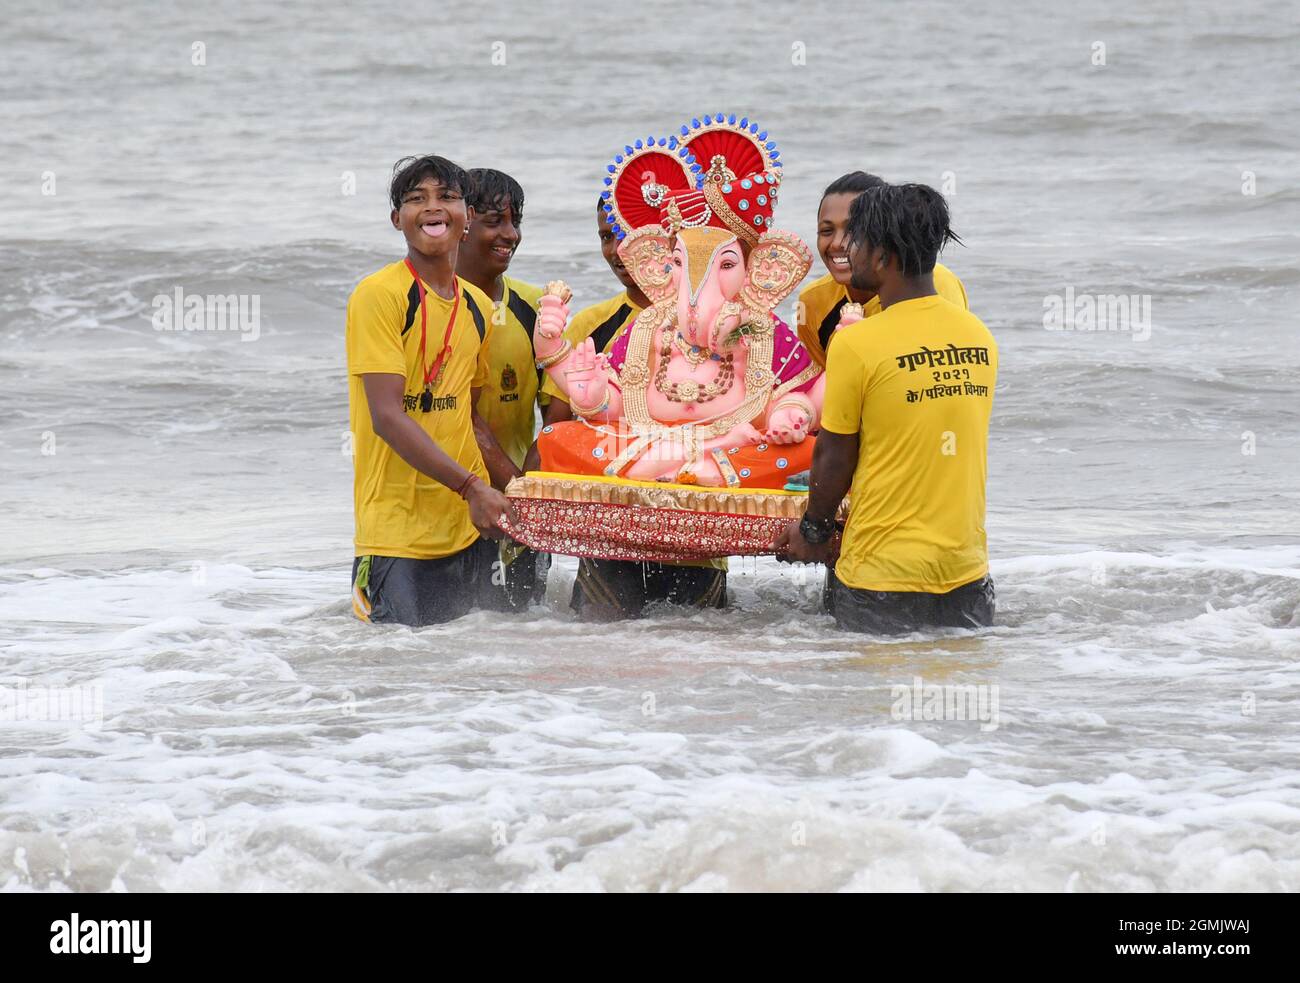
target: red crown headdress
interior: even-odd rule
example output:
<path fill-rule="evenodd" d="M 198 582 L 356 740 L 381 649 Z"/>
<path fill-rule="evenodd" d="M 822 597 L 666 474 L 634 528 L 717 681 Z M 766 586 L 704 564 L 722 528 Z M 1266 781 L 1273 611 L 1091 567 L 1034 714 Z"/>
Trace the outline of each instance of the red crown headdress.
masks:
<path fill-rule="evenodd" d="M 722 114 L 695 119 L 680 128 L 680 136 L 642 140 L 626 146 L 608 167 L 603 203 L 616 237 L 621 240 L 629 231 L 657 223 L 672 233 L 681 228 L 708 226 L 723 228 L 753 244 L 770 226 L 781 176 L 780 153 L 756 123 Z"/>

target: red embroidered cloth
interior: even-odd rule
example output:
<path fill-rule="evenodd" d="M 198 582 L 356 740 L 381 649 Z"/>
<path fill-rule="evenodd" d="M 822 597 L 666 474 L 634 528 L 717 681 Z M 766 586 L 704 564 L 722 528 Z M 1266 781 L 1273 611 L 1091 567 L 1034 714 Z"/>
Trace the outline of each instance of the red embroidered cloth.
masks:
<path fill-rule="evenodd" d="M 539 551 L 583 557 L 633 561 L 695 561 L 727 556 L 772 554 L 775 538 L 792 520 L 782 517 L 719 514 L 636 506 L 512 497 L 511 501 L 520 520 L 514 538 Z"/>

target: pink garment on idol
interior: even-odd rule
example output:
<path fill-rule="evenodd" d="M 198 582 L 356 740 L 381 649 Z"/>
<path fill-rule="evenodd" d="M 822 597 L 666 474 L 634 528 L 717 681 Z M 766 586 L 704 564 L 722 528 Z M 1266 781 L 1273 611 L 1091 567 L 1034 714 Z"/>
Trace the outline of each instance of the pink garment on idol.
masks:
<path fill-rule="evenodd" d="M 773 354 L 771 368 L 776 377 L 775 387 L 791 379 L 813 363 L 811 356 L 794 331 L 781 318 L 775 317 Z M 631 334 L 630 330 L 624 332 L 611 350 L 609 357 L 610 365 L 617 371 L 621 371 L 626 357 Z M 808 392 L 816 381 L 815 378 L 795 388 L 794 392 Z"/>

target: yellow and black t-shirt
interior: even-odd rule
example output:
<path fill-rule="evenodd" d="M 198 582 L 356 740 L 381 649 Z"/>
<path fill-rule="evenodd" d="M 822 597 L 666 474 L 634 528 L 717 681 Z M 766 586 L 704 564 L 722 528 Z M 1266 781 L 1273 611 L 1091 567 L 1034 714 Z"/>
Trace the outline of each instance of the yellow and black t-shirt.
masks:
<path fill-rule="evenodd" d="M 837 282 L 828 273 L 800 291 L 796 311 L 800 338 L 818 365 L 825 366 L 827 345 L 839 321 L 841 309 L 848 300 L 847 288 Z M 962 309 L 970 309 L 966 292 L 960 280 L 944 265 L 936 263 L 932 274 L 937 294 Z M 868 318 L 881 313 L 880 299 L 877 295 L 864 305 L 864 317 Z"/>
<path fill-rule="evenodd" d="M 877 315 L 836 332 L 829 348 L 822 430 L 860 436 L 859 458 L 853 479 L 849 515 L 835 575 L 849 587 L 868 590 L 944 593 L 983 577 L 988 569 L 985 517 L 988 428 L 998 367 L 998 351 L 993 337 L 978 317 L 934 295 L 896 303 Z"/>
<path fill-rule="evenodd" d="M 535 405 L 539 396 L 540 374 L 536 368 L 533 339 L 541 288 L 504 276 L 502 300 L 491 309 L 492 331 L 487 353 L 488 377 L 475 408 L 492 431 L 503 450 L 517 466 L 521 467 L 536 432 Z"/>
<path fill-rule="evenodd" d="M 465 549 L 478 538 L 465 502 L 450 489 L 415 470 L 374 432 L 362 376 L 373 372 L 405 376 L 405 410 L 443 451 L 485 481 L 489 479 L 473 433 L 470 390 L 485 384 L 489 368 L 485 354 L 491 340 L 491 305 L 482 291 L 458 277 L 462 298 L 449 342 L 452 349 L 434 381 L 431 412 L 422 412 L 419 405 L 425 369 L 420 363 L 420 302 L 417 284 L 404 262 L 396 262 L 359 282 L 348 301 L 346 329 L 350 426 L 354 443 L 355 554 L 426 559 L 445 557 Z M 431 366 L 442 346 L 453 303 L 426 286 L 426 363 Z"/>
<path fill-rule="evenodd" d="M 583 309 L 576 314 L 565 330 L 564 335 L 575 347 L 590 336 L 598 352 L 608 353 L 643 309 L 635 304 L 625 292 Z M 548 375 L 542 382 L 542 394 L 568 402 L 559 388 Z"/>

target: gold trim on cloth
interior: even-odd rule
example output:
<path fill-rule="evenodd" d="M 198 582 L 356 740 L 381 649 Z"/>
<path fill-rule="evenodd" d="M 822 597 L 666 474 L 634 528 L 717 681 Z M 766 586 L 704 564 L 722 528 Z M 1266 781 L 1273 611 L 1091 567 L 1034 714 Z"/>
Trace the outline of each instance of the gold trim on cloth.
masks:
<path fill-rule="evenodd" d="M 720 448 L 714 448 L 709 452 L 729 488 L 738 488 L 741 482 L 738 474 L 724 451 Z"/>
<path fill-rule="evenodd" d="M 795 520 L 801 518 L 807 505 L 807 493 L 770 489 L 753 490 L 704 488 L 699 486 L 575 476 L 546 472 L 530 472 L 511 481 L 506 490 L 507 497 L 628 506 L 635 506 L 693 512 L 754 516 Z M 839 513 L 846 514 L 843 505 Z"/>
<path fill-rule="evenodd" d="M 774 405 L 777 400 L 813 379 L 824 370 L 816 365 L 809 365 L 802 370 L 791 379 L 783 383 L 772 392 L 772 401 Z"/>

